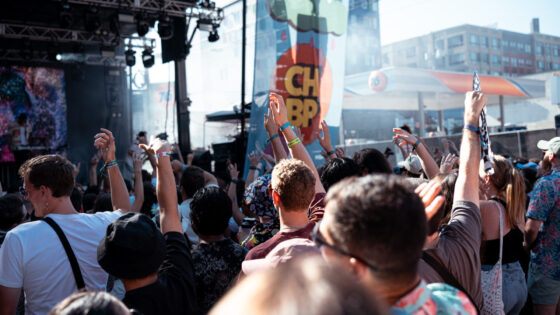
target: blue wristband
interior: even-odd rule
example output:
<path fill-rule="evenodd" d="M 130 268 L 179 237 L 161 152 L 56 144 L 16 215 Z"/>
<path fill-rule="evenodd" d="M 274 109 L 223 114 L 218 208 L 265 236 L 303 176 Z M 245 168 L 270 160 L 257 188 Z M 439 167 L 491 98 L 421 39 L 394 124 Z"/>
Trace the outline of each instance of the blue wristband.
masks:
<path fill-rule="evenodd" d="M 287 122 L 285 124 L 280 127 L 280 131 L 283 132 L 283 130 L 290 126 L 290 124 L 291 123 Z"/>
<path fill-rule="evenodd" d="M 329 152 L 327 152 L 327 155 L 331 155 L 337 153 L 335 152 L 337 151 L 333 150 Z"/>

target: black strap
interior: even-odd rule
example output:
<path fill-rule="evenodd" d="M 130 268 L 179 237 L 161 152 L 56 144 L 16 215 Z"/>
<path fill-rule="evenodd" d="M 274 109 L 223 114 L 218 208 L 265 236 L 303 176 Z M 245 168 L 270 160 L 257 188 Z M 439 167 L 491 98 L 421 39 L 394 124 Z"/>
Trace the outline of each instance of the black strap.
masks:
<path fill-rule="evenodd" d="M 505 201 L 495 196 L 494 196 L 490 198 L 489 199 L 500 203 L 504 208 L 505 209 L 507 210 L 507 205 Z"/>
<path fill-rule="evenodd" d="M 85 289 L 85 284 L 78 262 L 74 253 L 64 233 L 58 224 L 51 218 L 46 217 L 41 219 L 51 226 L 56 233 L 60 240 L 65 250 L 71 266 L 77 286 L 78 290 Z"/>
<path fill-rule="evenodd" d="M 450 285 L 456 288 L 465 293 L 471 302 L 476 308 L 478 313 L 480 313 L 479 308 L 472 297 L 449 271 L 448 269 L 430 254 L 426 251 L 423 251 L 422 255 L 422 259 L 430 266 L 441 276 L 445 283 Z"/>

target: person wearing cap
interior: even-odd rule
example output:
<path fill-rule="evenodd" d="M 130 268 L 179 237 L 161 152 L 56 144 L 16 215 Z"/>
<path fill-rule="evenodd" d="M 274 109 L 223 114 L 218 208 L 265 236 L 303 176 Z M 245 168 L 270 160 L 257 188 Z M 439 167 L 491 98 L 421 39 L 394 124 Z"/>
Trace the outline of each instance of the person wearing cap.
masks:
<path fill-rule="evenodd" d="M 94 145 L 100 150 L 106 163 L 105 172 L 108 176 L 111 190 L 113 211 L 108 211 L 91 214 L 78 213 L 71 202 L 71 195 L 74 185 L 74 165 L 61 155 L 44 155 L 35 157 L 25 162 L 18 171 L 24 182 L 19 192 L 33 205 L 36 215 L 55 222 L 63 232 L 75 256 L 85 288 L 92 290 L 105 291 L 108 275 L 98 264 L 96 258 L 96 246 L 103 236 L 104 231 L 111 221 L 130 211 L 128 193 L 115 159 L 115 141 L 110 130 L 102 129 L 95 137 Z M 72 266 L 61 241 L 54 229 L 42 220 L 22 224 L 8 232 L 0 251 L 0 314 L 14 314 L 22 288 L 26 296 L 25 314 L 46 314 L 59 302 L 78 290 L 78 281 L 74 276 Z"/>
<path fill-rule="evenodd" d="M 545 159 L 548 159 L 552 167 L 552 173 L 540 179 L 534 187 L 526 215 L 527 220 L 525 226 L 525 249 L 531 251 L 531 257 L 529 266 L 527 286 L 534 305 L 534 313 L 539 314 L 554 314 L 560 311 L 560 260 L 560 225 L 560 137 L 554 137 L 548 141 L 540 140 L 536 146 L 545 152 Z"/>
<path fill-rule="evenodd" d="M 126 292 L 123 302 L 129 307 L 137 310 L 144 314 L 196 314 L 197 310 L 193 271 L 193 265 L 186 239 L 183 232 L 177 209 L 177 194 L 169 156 L 170 146 L 166 141 L 158 139 L 148 146 L 144 144 L 140 145 L 143 149 L 157 157 L 156 163 L 157 171 L 157 195 L 159 204 L 161 233 L 157 228 L 155 224 L 149 217 L 139 214 L 128 214 L 112 222 L 107 228 L 106 233 L 97 248 L 97 259 L 101 267 L 110 274 L 118 278 L 123 282 Z"/>

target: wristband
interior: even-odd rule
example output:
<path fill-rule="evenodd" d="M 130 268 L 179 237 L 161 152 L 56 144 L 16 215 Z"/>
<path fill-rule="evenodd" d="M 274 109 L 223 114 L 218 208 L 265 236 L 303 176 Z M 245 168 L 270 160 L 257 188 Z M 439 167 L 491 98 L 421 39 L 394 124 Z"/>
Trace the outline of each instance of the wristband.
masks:
<path fill-rule="evenodd" d="M 272 136 L 268 139 L 266 141 L 267 145 L 269 143 L 274 139 L 280 136 L 278 135 L 280 134 L 276 134 Z"/>
<path fill-rule="evenodd" d="M 336 153 L 336 151 L 334 150 L 327 152 L 327 156 L 328 154 L 329 156 Z"/>
<path fill-rule="evenodd" d="M 250 166 L 250 168 L 248 169 L 253 170 L 257 170 L 257 167 L 255 166 Z"/>
<path fill-rule="evenodd" d="M 186 165 L 184 164 L 182 164 L 181 168 L 181 172 L 182 172 L 186 169 Z"/>
<path fill-rule="evenodd" d="M 237 179 L 232 179 L 231 182 L 237 185 L 238 183 L 239 185 L 239 180 Z"/>
<path fill-rule="evenodd" d="M 464 129 L 467 129 L 472 131 L 478 133 L 480 132 L 479 128 L 472 125 L 466 124 L 468 125 L 465 125 Z"/>
<path fill-rule="evenodd" d="M 108 177 L 105 173 L 106 169 L 109 167 L 110 167 L 118 165 L 117 161 L 114 160 L 109 162 L 104 164 L 104 165 L 100 170 L 100 175 L 105 178 L 109 178 Z"/>
<path fill-rule="evenodd" d="M 156 154 L 156 158 L 158 158 L 158 159 L 165 156 L 171 156 L 171 153 L 169 152 L 160 152 Z"/>
<path fill-rule="evenodd" d="M 280 127 L 280 131 L 283 132 L 283 130 L 290 126 L 290 124 L 291 123 L 287 122 L 285 124 Z"/>
<path fill-rule="evenodd" d="M 297 144 L 301 142 L 302 141 L 298 138 L 295 138 L 295 139 L 291 141 L 287 144 L 289 148 L 290 148 Z"/>
<path fill-rule="evenodd" d="M 419 138 L 413 146 L 412 151 L 415 151 L 418 145 L 421 144 L 421 140 L 420 142 Z"/>

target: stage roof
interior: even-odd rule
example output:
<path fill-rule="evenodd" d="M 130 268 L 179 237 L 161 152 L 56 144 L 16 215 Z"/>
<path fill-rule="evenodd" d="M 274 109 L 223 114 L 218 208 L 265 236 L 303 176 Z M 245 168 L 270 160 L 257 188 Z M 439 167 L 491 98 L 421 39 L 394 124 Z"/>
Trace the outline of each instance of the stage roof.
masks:
<path fill-rule="evenodd" d="M 472 74 L 411 68 L 396 68 L 392 67 L 374 71 L 361 73 L 345 77 L 345 92 L 343 109 L 417 110 L 420 92 L 426 110 L 440 110 L 464 107 L 464 92 L 472 90 Z M 504 104 L 522 99 L 545 97 L 545 81 L 484 75 L 479 75 L 482 90 L 489 99 L 488 104 L 499 104 L 499 95 L 504 95 Z"/>

